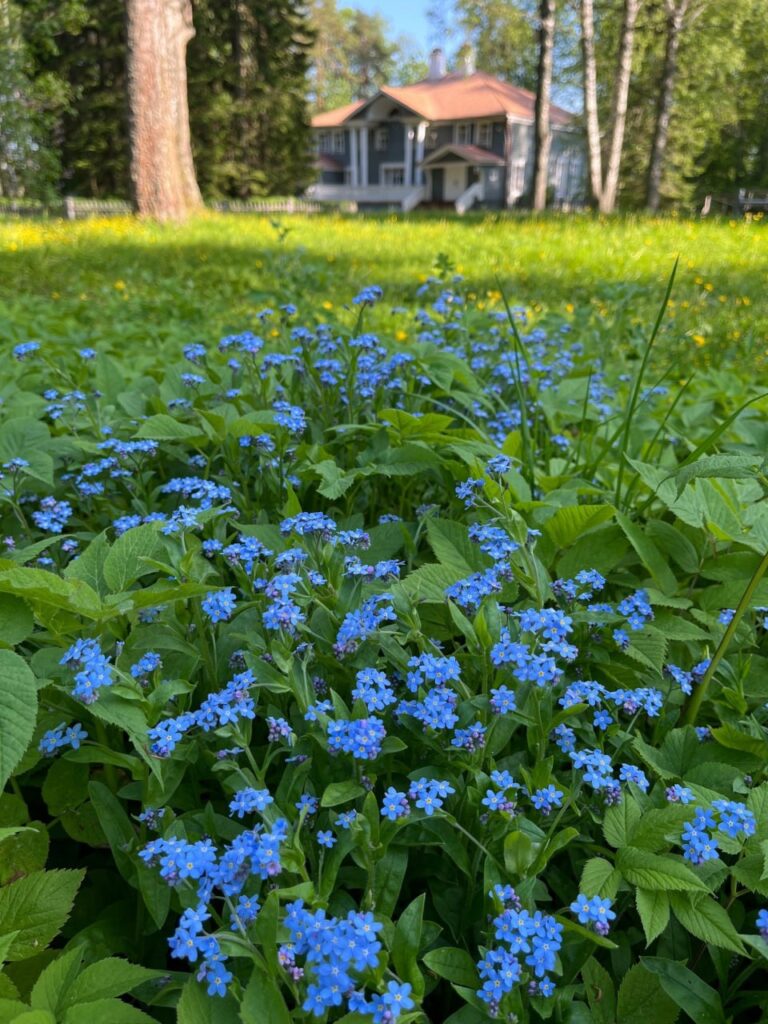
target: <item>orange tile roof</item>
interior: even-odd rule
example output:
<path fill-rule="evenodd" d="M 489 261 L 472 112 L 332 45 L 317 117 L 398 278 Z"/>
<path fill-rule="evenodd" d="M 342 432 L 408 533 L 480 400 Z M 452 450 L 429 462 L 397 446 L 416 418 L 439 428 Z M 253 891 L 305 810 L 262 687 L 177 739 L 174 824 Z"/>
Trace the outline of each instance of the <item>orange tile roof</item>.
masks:
<path fill-rule="evenodd" d="M 427 79 L 406 87 L 383 86 L 379 94 L 389 97 L 428 121 L 448 121 L 509 115 L 532 122 L 534 116 L 535 96 L 532 92 L 512 85 L 484 72 L 476 72 L 470 75 L 450 74 L 436 80 Z M 339 127 L 372 100 L 367 100 L 318 115 L 312 119 L 312 127 Z M 551 108 L 551 122 L 556 126 L 568 125 L 573 119 L 573 114 L 553 104 Z"/>
<path fill-rule="evenodd" d="M 338 127 L 350 116 L 364 106 L 367 101 L 360 100 L 335 109 L 330 111 L 320 113 L 312 117 L 311 121 L 312 127 L 322 128 L 325 127 Z"/>

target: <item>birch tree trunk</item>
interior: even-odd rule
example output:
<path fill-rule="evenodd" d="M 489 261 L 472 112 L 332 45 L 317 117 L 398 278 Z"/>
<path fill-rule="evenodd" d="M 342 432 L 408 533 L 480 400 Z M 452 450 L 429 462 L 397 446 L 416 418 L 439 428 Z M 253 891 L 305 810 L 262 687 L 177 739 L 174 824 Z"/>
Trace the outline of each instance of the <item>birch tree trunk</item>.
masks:
<path fill-rule="evenodd" d="M 202 203 L 194 169 L 191 146 L 187 93 L 186 48 L 194 33 L 191 0 L 127 0 L 128 79 L 131 153 L 131 178 L 135 208 L 139 214 L 161 220 L 182 219 Z"/>
<path fill-rule="evenodd" d="M 535 144 L 533 198 L 533 210 L 544 210 L 546 206 L 549 160 L 551 145 L 550 114 L 556 8 L 556 0 L 540 0 L 539 10 L 540 14 L 538 72 L 535 110 Z"/>
<path fill-rule="evenodd" d="M 667 17 L 665 53 L 657 113 L 648 174 L 647 207 L 650 211 L 657 212 L 660 202 L 660 192 L 669 132 L 670 119 L 677 73 L 677 60 L 681 34 L 690 0 L 666 0 L 665 4 Z"/>
<path fill-rule="evenodd" d="M 593 0 L 581 0 L 580 6 L 584 109 L 586 126 L 588 167 L 590 190 L 594 203 L 599 204 L 602 191 L 602 163 L 601 146 L 597 99 L 597 76 L 594 37 L 594 19 Z"/>
<path fill-rule="evenodd" d="M 614 212 L 616 202 L 625 129 L 629 89 L 631 74 L 635 27 L 641 0 L 624 0 L 624 4 L 617 71 L 615 79 L 611 121 L 611 134 L 606 173 L 599 204 L 600 211 L 604 213 Z"/>

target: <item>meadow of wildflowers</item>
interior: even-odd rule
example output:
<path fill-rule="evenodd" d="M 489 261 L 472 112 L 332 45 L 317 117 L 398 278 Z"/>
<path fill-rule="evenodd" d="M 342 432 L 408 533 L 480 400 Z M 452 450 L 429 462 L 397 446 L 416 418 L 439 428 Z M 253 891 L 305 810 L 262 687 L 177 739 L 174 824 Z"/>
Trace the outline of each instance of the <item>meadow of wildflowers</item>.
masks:
<path fill-rule="evenodd" d="M 7 348 L 0 420 L 0 782 L 0 1024 L 172 1024 L 561 1022 L 567 1024 L 765 1023 L 768 945 L 768 517 L 765 510 L 768 401 L 758 376 L 736 366 L 726 394 L 718 372 L 684 366 L 665 316 L 614 344 L 566 317 L 478 300 L 448 259 L 397 307 L 375 282 L 324 305 L 314 293 L 254 308 L 246 326 L 225 336 L 108 355 L 93 336 L 14 338 Z"/>

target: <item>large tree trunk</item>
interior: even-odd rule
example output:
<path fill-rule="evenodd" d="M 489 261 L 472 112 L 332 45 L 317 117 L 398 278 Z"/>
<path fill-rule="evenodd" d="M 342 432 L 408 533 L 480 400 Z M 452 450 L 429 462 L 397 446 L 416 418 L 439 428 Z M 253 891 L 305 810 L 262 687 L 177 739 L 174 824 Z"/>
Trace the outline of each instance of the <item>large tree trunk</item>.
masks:
<path fill-rule="evenodd" d="M 202 204 L 192 158 L 187 95 L 186 48 L 194 33 L 191 0 L 127 0 L 128 84 L 131 127 L 131 176 L 135 206 L 138 214 L 163 220 L 180 219 Z"/>
<path fill-rule="evenodd" d="M 539 10 L 540 16 L 538 69 L 535 111 L 535 143 L 533 201 L 533 209 L 539 211 L 546 208 L 549 159 L 551 144 L 550 113 L 556 7 L 556 0 L 540 0 Z"/>
<path fill-rule="evenodd" d="M 594 203 L 599 204 L 602 191 L 602 159 L 597 97 L 597 77 L 594 38 L 594 21 L 593 0 L 581 0 L 580 10 L 581 18 L 581 40 L 583 71 L 583 88 L 587 141 L 587 149 L 590 190 Z"/>
<path fill-rule="evenodd" d="M 612 110 L 611 122 L 612 126 L 607 168 L 599 205 L 600 211 L 606 213 L 613 212 L 616 202 L 625 129 L 634 42 L 634 31 L 641 0 L 624 0 L 624 6 Z"/>
<path fill-rule="evenodd" d="M 655 212 L 659 209 L 661 183 L 667 146 L 677 70 L 677 59 L 682 28 L 689 4 L 689 0 L 666 0 L 667 25 L 665 54 L 648 176 L 647 205 L 649 210 Z"/>

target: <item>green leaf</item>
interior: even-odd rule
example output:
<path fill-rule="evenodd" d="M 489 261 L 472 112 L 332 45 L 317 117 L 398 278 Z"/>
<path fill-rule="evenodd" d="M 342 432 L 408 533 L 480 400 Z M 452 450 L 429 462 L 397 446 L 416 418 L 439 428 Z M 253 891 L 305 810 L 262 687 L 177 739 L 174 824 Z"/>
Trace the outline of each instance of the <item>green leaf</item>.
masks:
<path fill-rule="evenodd" d="M 180 422 L 167 414 L 162 413 L 148 417 L 142 424 L 134 436 L 135 439 L 148 439 L 160 441 L 187 441 L 193 438 L 202 441 L 207 440 L 202 428 Z"/>
<path fill-rule="evenodd" d="M 641 965 L 658 977 L 664 991 L 696 1024 L 725 1024 L 725 1016 L 720 998 L 716 992 L 696 975 L 681 963 L 660 958 L 650 957 L 641 957 Z"/>
<path fill-rule="evenodd" d="M 654 543 L 638 526 L 621 513 L 617 512 L 616 519 L 639 558 L 644 567 L 648 570 L 661 591 L 666 594 L 675 594 L 678 588 L 677 578 L 670 568 L 666 560 Z"/>
<path fill-rule="evenodd" d="M 244 992 L 240 1010 L 240 1016 L 243 1024 L 263 1024 L 267 1021 L 271 1024 L 291 1024 L 291 1016 L 276 982 L 257 966 L 255 966 L 248 984 Z"/>
<path fill-rule="evenodd" d="M 559 508 L 552 517 L 547 520 L 543 528 L 544 535 L 549 538 L 559 550 L 568 547 L 589 531 L 612 519 L 615 513 L 614 506 L 606 504 L 598 505 L 575 505 Z"/>
<path fill-rule="evenodd" d="M 621 879 L 621 875 L 610 862 L 602 858 L 594 857 L 585 863 L 582 873 L 579 891 L 590 897 L 596 895 L 602 898 L 615 898 Z"/>
<path fill-rule="evenodd" d="M 80 946 L 61 954 L 50 964 L 40 974 L 30 994 L 30 1003 L 33 1009 L 47 1010 L 56 1015 L 67 1005 L 64 1000 L 80 969 L 86 948 Z"/>
<path fill-rule="evenodd" d="M 37 714 L 37 690 L 35 677 L 23 659 L 11 651 L 0 649 L 0 790 L 1 792 L 25 752 L 33 736 Z"/>
<path fill-rule="evenodd" d="M 41 952 L 58 933 L 70 914 L 75 896 L 84 876 L 84 870 L 54 870 L 33 873 L 5 887 L 0 890 L 0 918 L 4 932 L 18 931 L 8 955 L 10 961 L 22 960 Z"/>
<path fill-rule="evenodd" d="M 231 996 L 213 999 L 207 995 L 206 987 L 196 981 L 194 977 L 190 977 L 184 986 L 177 1008 L 177 1024 L 245 1024 L 237 1011 L 237 1005 Z M 94 1024 L 93 1019 L 89 1024 Z"/>
<path fill-rule="evenodd" d="M 707 886 L 686 863 L 668 856 L 662 856 L 627 846 L 617 853 L 616 866 L 627 881 L 641 888 L 656 891 L 676 891 L 707 892 Z"/>
<path fill-rule="evenodd" d="M 9 646 L 14 646 L 22 642 L 32 633 L 34 626 L 33 614 L 30 607 L 22 598 L 9 594 L 0 594 L 0 642 Z"/>
<path fill-rule="evenodd" d="M 423 892 L 406 907 L 397 922 L 392 948 L 392 959 L 398 975 L 413 986 L 418 998 L 423 994 L 424 983 L 423 978 L 417 966 L 417 958 L 420 949 L 425 895 Z"/>
<path fill-rule="evenodd" d="M 28 1010 L 12 1018 L 13 1024 L 56 1024 L 56 1020 L 53 1014 L 46 1010 L 39 1009 L 35 1010 Z"/>
<path fill-rule="evenodd" d="M 65 578 L 80 580 L 88 585 L 102 597 L 109 593 L 104 577 L 104 565 L 110 550 L 109 544 L 105 533 L 101 533 L 92 540 L 80 555 L 67 565 L 63 574 Z"/>
<path fill-rule="evenodd" d="M 47 426 L 38 420 L 22 418 L 14 418 L 6 421 L 0 428 L 0 463 L 8 462 L 15 458 L 23 458 L 28 464 L 23 474 L 35 478 L 49 486 L 53 485 L 54 461 L 48 450 L 51 444 L 51 438 Z"/>
<path fill-rule="evenodd" d="M 581 972 L 585 987 L 586 996 L 592 1013 L 593 1024 L 613 1024 L 615 1017 L 615 1002 L 616 998 L 613 980 L 606 970 L 592 956 L 584 965 Z"/>
<path fill-rule="evenodd" d="M 62 609 L 93 620 L 99 617 L 101 610 L 101 603 L 98 595 L 88 584 L 76 579 L 68 580 L 42 569 L 20 567 L 0 570 L 0 592 L 14 594 L 25 599 L 32 604 Z"/>
<path fill-rule="evenodd" d="M 407 868 L 409 855 L 406 847 L 390 846 L 382 859 L 375 864 L 373 888 L 374 892 L 375 908 L 378 913 L 387 916 L 391 916 L 398 899 Z"/>
<path fill-rule="evenodd" d="M 768 741 L 750 735 L 729 724 L 725 724 L 711 730 L 712 737 L 723 747 L 752 754 L 763 762 L 768 761 Z"/>
<path fill-rule="evenodd" d="M 88 790 L 93 807 L 112 851 L 116 866 L 123 876 L 130 880 L 134 877 L 136 866 L 127 851 L 135 839 L 135 833 L 129 818 L 118 799 L 103 783 L 93 781 L 88 784 Z"/>
<path fill-rule="evenodd" d="M 617 1016 L 620 1024 L 674 1024 L 679 1014 L 678 1004 L 663 990 L 659 977 L 649 972 L 643 964 L 636 964 L 631 967 L 622 980 L 618 995 Z"/>
<path fill-rule="evenodd" d="M 162 972 L 140 966 L 118 957 L 110 957 L 86 967 L 73 984 L 63 1004 L 64 1008 L 83 1002 L 114 998 L 128 993 L 140 985 L 152 979 L 162 976 Z"/>
<path fill-rule="evenodd" d="M 427 520 L 427 532 L 429 543 L 440 564 L 457 573 L 458 577 L 466 577 L 489 566 L 490 561 L 469 538 L 467 528 L 461 523 L 450 520 L 431 519 Z"/>
<path fill-rule="evenodd" d="M 603 822 L 603 832 L 606 840 L 611 846 L 618 848 L 626 845 L 633 830 L 641 818 L 641 812 L 637 803 L 629 793 L 624 793 L 620 802 L 606 810 Z"/>
<path fill-rule="evenodd" d="M 142 564 L 141 558 L 157 558 L 164 548 L 156 524 L 148 523 L 125 531 L 114 543 L 104 562 L 103 570 L 105 581 L 113 593 L 122 593 L 136 580 L 143 575 L 156 571 L 153 567 Z"/>
<path fill-rule="evenodd" d="M 518 830 L 509 833 L 505 838 L 503 851 L 505 867 L 509 874 L 517 878 L 524 878 L 537 856 L 541 844 L 535 842 L 526 834 Z"/>
<path fill-rule="evenodd" d="M 710 456 L 706 456 L 680 469 L 674 475 L 678 497 L 689 482 L 697 478 L 713 478 L 748 479 L 754 477 L 755 470 L 762 460 L 759 455 L 739 455 L 718 454 Z"/>
<path fill-rule="evenodd" d="M 643 927 L 646 939 L 646 947 L 650 945 L 664 930 L 669 922 L 670 910 L 669 896 L 663 891 L 655 891 L 638 888 L 636 892 L 636 900 L 637 908 Z"/>
<path fill-rule="evenodd" d="M 708 895 L 692 895 L 688 893 L 678 893 L 672 892 L 670 896 L 671 907 L 678 920 L 689 932 L 706 943 L 747 956 L 747 951 L 725 909 Z"/>
<path fill-rule="evenodd" d="M 156 1019 L 150 1016 L 142 1010 L 118 999 L 97 999 L 70 1007 L 65 1014 L 63 1024 L 92 1024 L 103 1021 L 112 1024 L 157 1024 Z"/>
<path fill-rule="evenodd" d="M 477 971 L 474 960 L 467 951 L 459 948 L 446 946 L 430 951 L 424 955 L 423 962 L 429 969 L 439 977 L 468 988 L 475 988 L 478 984 Z"/>
<path fill-rule="evenodd" d="M 321 801 L 321 807 L 334 807 L 347 802 L 365 794 L 364 788 L 353 780 L 348 780 L 343 782 L 329 784 L 324 791 Z"/>
<path fill-rule="evenodd" d="M 31 822 L 29 826 L 0 845 L 0 885 L 4 885 L 25 875 L 42 870 L 45 866 L 49 850 L 50 838 L 44 822 Z"/>

